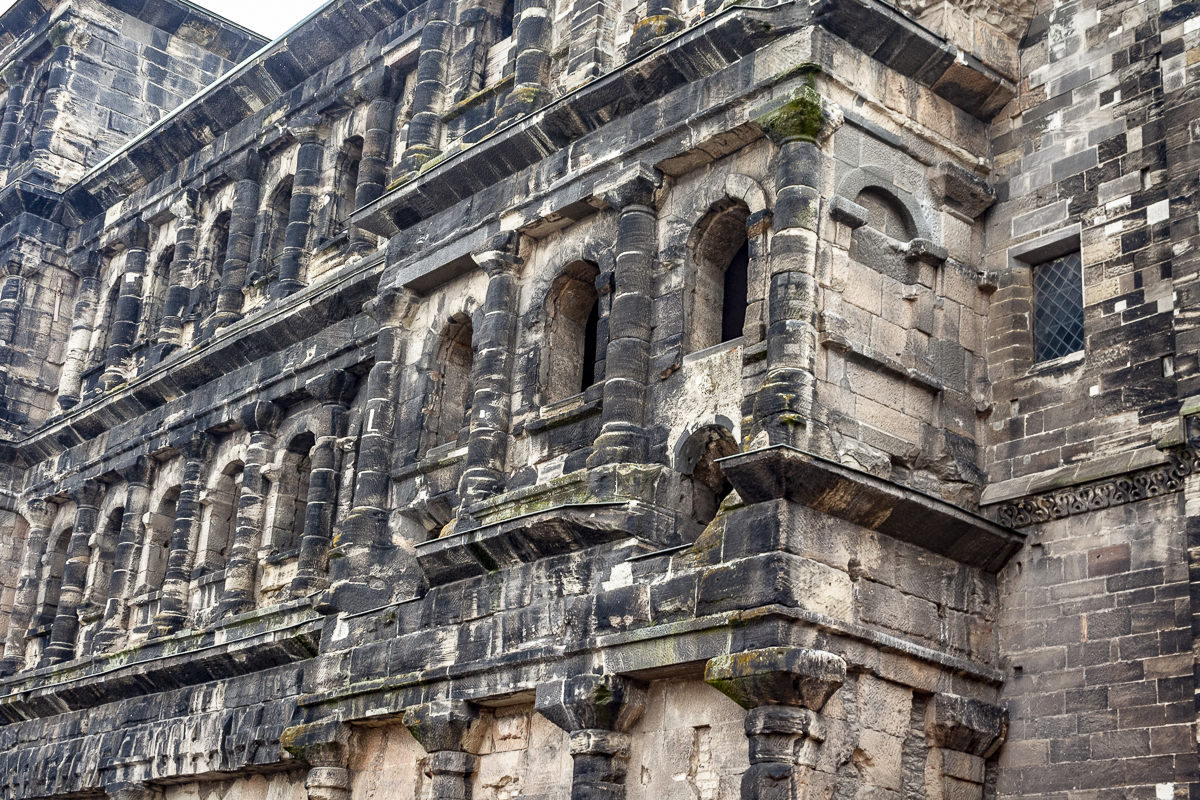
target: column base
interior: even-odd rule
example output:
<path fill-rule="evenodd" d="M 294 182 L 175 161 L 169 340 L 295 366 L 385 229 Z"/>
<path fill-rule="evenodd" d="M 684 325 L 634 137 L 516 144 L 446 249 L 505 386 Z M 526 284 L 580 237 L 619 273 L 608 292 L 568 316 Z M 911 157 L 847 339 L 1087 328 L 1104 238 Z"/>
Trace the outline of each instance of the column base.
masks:
<path fill-rule="evenodd" d="M 75 648 L 73 644 L 57 643 L 51 643 L 46 648 L 42 655 L 38 667 L 51 666 L 67 661 L 72 660 L 75 656 Z"/>
<path fill-rule="evenodd" d="M 271 288 L 269 294 L 272 299 L 282 299 L 291 295 L 304 288 L 305 284 L 298 279 L 290 278 L 285 278 L 277 281 Z"/>

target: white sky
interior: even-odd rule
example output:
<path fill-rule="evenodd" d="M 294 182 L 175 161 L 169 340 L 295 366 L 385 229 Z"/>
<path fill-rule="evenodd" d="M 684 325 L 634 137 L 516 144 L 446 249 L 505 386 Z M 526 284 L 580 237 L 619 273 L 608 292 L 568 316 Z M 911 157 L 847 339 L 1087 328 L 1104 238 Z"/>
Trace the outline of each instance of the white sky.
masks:
<path fill-rule="evenodd" d="M 191 1 L 271 39 L 277 37 L 324 3 L 326 0 L 193 0 Z M 9 9 L 17 0 L 0 0 L 0 14 Z"/>

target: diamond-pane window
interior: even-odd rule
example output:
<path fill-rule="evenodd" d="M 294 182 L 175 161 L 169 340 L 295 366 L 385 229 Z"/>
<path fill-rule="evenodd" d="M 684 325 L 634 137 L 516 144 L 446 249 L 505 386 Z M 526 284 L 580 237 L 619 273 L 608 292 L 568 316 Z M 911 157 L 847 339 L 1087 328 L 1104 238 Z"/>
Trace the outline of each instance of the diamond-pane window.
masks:
<path fill-rule="evenodd" d="M 1033 300 L 1035 355 L 1037 363 L 1061 357 L 1084 349 L 1084 324 L 1081 261 L 1080 253 L 1076 251 L 1036 266 L 1033 270 Z"/>

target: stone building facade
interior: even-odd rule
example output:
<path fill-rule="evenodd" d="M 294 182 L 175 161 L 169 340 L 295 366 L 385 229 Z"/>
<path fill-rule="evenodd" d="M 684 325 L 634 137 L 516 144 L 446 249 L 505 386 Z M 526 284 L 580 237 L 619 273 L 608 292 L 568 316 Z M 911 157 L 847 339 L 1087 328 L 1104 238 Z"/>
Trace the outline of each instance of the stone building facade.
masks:
<path fill-rule="evenodd" d="M 1200 12 L 1196 0 L 781 0 L 333 0 L 273 43 L 183 0 L 20 0 L 0 17 L 0 790 L 3 800 L 960 800 L 1200 798 L 1195 685 L 1200 577 Z"/>

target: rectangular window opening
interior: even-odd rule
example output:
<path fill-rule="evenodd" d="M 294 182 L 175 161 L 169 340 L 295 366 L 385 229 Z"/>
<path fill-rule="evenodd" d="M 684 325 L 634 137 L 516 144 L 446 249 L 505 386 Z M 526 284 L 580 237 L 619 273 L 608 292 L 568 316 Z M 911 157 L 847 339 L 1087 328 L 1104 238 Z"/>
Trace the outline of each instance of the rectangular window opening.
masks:
<path fill-rule="evenodd" d="M 1084 350 L 1084 323 L 1081 255 L 1078 250 L 1033 266 L 1033 301 L 1035 360 L 1038 364 Z"/>

